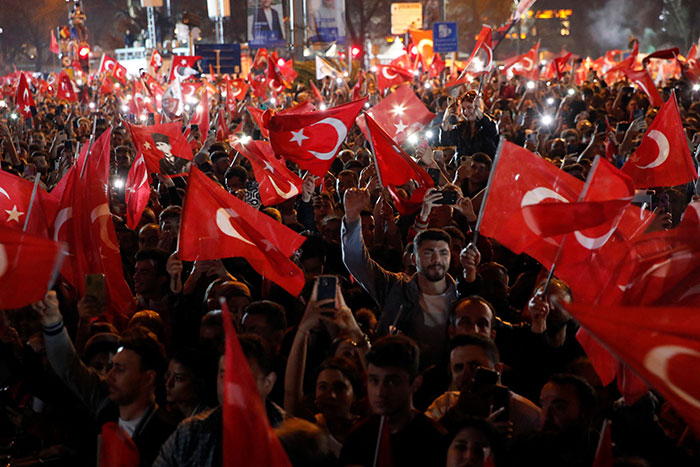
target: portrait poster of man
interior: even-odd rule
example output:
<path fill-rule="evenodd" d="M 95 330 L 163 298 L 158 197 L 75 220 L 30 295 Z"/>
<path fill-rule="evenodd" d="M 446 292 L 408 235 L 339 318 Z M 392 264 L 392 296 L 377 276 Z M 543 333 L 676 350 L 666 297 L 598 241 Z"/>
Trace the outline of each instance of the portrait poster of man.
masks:
<path fill-rule="evenodd" d="M 345 44 L 346 39 L 345 0 L 306 0 L 307 21 L 307 25 L 309 33 L 309 41 L 313 43 L 330 43 Z"/>
<path fill-rule="evenodd" d="M 190 162 L 189 160 L 176 156 L 172 152 L 173 148 L 170 139 L 167 135 L 158 133 L 151 133 L 151 137 L 155 143 L 156 148 L 164 155 L 159 162 L 160 172 L 164 174 L 171 175 L 180 174 L 186 172 L 186 167 Z"/>
<path fill-rule="evenodd" d="M 191 146 L 182 132 L 182 123 L 178 121 L 148 126 L 136 125 L 129 125 L 128 127 L 137 150 L 142 153 L 149 173 L 161 173 L 167 175 L 174 175 L 185 173 L 188 165 L 193 158 Z"/>
<path fill-rule="evenodd" d="M 250 48 L 259 48 L 264 47 L 269 48 L 286 46 L 286 39 L 285 32 L 286 26 L 284 20 L 285 16 L 282 1 L 280 0 L 248 0 L 248 39 Z"/>

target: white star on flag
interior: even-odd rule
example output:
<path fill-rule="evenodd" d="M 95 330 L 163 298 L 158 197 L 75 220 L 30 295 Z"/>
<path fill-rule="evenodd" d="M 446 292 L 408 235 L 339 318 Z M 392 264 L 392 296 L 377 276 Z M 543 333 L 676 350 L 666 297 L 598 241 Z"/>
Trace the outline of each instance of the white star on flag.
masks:
<path fill-rule="evenodd" d="M 27 105 L 24 106 L 24 111 L 25 113 L 30 111 L 30 107 Z"/>
<path fill-rule="evenodd" d="M 184 59 L 182 60 L 181 61 L 181 65 L 186 65 L 187 63 L 188 62 Z"/>
<path fill-rule="evenodd" d="M 398 123 L 394 124 L 396 128 L 396 134 L 404 132 L 408 126 L 408 125 L 403 124 L 402 120 L 399 119 Z"/>
<path fill-rule="evenodd" d="M 149 150 L 151 149 L 151 146 L 149 142 L 147 140 L 143 145 L 144 149 Z"/>
<path fill-rule="evenodd" d="M 309 139 L 309 137 L 304 135 L 303 133 L 304 129 L 302 129 L 298 131 L 297 132 L 293 131 L 290 132 L 294 135 L 293 136 L 290 140 L 290 141 L 297 142 L 300 148 L 304 139 Z"/>
<path fill-rule="evenodd" d="M 14 205 L 12 210 L 6 210 L 4 211 L 8 214 L 8 218 L 6 222 L 9 222 L 13 220 L 19 223 L 19 217 L 23 215 L 24 215 L 24 213 L 17 210 L 17 206 L 15 205 Z"/>
<path fill-rule="evenodd" d="M 266 251 L 271 251 L 275 249 L 274 245 L 267 239 L 260 240 L 264 247 L 265 252 Z"/>
<path fill-rule="evenodd" d="M 264 164 L 266 169 L 273 173 L 274 173 L 274 169 L 272 165 L 267 161 L 265 161 Z"/>

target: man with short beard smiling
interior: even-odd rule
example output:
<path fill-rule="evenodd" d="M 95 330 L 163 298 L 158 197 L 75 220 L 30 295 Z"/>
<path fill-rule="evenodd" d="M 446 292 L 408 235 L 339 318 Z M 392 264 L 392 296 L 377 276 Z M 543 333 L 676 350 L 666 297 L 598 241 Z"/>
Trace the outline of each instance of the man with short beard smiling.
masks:
<path fill-rule="evenodd" d="M 344 263 L 352 275 L 368 292 L 382 309 L 377 330 L 380 336 L 400 331 L 415 340 L 421 348 L 421 366 L 425 368 L 440 361 L 446 349 L 448 314 L 449 305 L 457 298 L 456 281 L 447 273 L 450 263 L 450 236 L 442 229 L 428 229 L 415 236 L 412 260 L 417 272 L 411 276 L 401 273 L 395 273 L 385 270 L 370 258 L 361 235 L 361 211 L 368 207 L 369 195 L 367 191 L 352 188 L 345 192 L 345 213 L 341 233 Z M 463 254 L 463 266 L 476 269 L 475 253 Z"/>

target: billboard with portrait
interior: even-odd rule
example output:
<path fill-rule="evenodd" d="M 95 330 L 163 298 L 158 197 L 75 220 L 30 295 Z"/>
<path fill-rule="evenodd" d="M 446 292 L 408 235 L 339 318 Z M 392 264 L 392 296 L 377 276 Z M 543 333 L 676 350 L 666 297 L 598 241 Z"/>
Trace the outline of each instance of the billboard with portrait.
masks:
<path fill-rule="evenodd" d="M 248 40 L 250 48 L 263 48 L 286 47 L 286 28 L 283 4 L 281 0 L 248 0 Z"/>
<path fill-rule="evenodd" d="M 306 0 L 307 26 L 309 41 L 313 43 L 329 43 L 346 44 L 346 36 L 345 0 Z"/>

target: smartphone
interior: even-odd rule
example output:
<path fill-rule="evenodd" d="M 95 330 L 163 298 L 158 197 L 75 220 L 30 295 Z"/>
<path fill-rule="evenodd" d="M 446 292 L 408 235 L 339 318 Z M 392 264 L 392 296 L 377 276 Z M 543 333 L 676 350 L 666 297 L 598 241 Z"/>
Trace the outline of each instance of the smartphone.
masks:
<path fill-rule="evenodd" d="M 478 392 L 486 389 L 497 384 L 498 384 L 500 373 L 494 370 L 489 369 L 484 367 L 478 367 L 475 372 L 474 379 L 471 388 L 473 392 Z"/>
<path fill-rule="evenodd" d="M 428 168 L 427 171 L 434 183 L 435 188 L 436 187 L 440 186 L 441 173 L 439 169 L 435 168 Z"/>
<path fill-rule="evenodd" d="M 456 204 L 458 197 L 458 192 L 453 190 L 447 190 L 442 192 L 442 198 L 436 202 L 436 204 L 451 205 Z"/>
<path fill-rule="evenodd" d="M 635 109 L 633 112 L 633 119 L 637 119 L 644 116 L 644 110 L 642 109 Z"/>
<path fill-rule="evenodd" d="M 102 308 L 104 308 L 106 301 L 106 293 L 105 274 L 86 274 L 85 277 L 85 294 L 95 297 L 99 303 Z"/>
<path fill-rule="evenodd" d="M 330 275 L 322 275 L 317 277 L 317 299 L 318 301 L 330 299 L 335 299 L 336 295 L 337 281 L 337 277 Z M 335 308 L 335 303 L 331 303 L 326 305 L 323 307 L 331 308 Z"/>
<path fill-rule="evenodd" d="M 657 207 L 661 210 L 666 213 L 670 213 L 670 202 L 669 197 L 667 193 L 664 193 L 659 196 L 658 201 Z"/>

